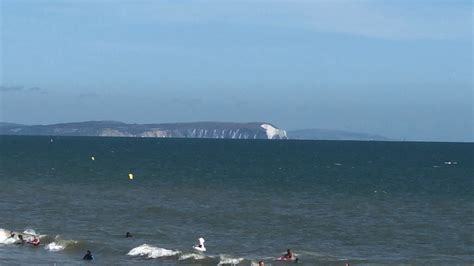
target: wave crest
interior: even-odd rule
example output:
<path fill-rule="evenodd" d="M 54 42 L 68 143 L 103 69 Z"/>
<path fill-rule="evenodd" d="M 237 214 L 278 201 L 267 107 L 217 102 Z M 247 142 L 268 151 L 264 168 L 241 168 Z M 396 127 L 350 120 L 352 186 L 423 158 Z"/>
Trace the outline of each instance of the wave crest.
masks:
<path fill-rule="evenodd" d="M 239 258 L 231 257 L 227 255 L 220 255 L 219 258 L 219 263 L 216 265 L 236 265 L 246 259 L 243 258 Z"/>
<path fill-rule="evenodd" d="M 56 236 L 55 240 L 45 246 L 45 249 L 54 252 L 61 251 L 65 249 L 74 245 L 78 244 L 78 241 L 74 240 L 64 240 L 59 238 L 59 236 Z"/>
<path fill-rule="evenodd" d="M 180 256 L 179 256 L 178 260 L 186 260 L 190 259 L 195 260 L 201 260 L 206 258 L 207 257 L 201 254 L 191 253 L 187 253 L 189 254 L 184 254 Z"/>
<path fill-rule="evenodd" d="M 155 258 L 168 257 L 175 256 L 182 253 L 180 252 L 182 251 L 177 251 L 165 249 L 164 248 L 156 247 L 145 244 L 142 245 L 134 248 L 127 253 L 127 255 L 132 256 L 145 256 L 148 258 Z"/>
<path fill-rule="evenodd" d="M 0 244 L 12 244 L 16 242 L 16 240 L 15 239 L 10 237 L 11 231 L 3 229 L 0 228 Z"/>

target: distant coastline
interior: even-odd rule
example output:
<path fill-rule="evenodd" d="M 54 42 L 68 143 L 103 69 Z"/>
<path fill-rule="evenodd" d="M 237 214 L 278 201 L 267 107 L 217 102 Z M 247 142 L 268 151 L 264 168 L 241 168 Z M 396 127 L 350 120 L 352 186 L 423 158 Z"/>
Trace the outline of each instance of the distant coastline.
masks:
<path fill-rule="evenodd" d="M 83 122 L 77 122 L 42 125 L 25 125 L 13 123 L 0 122 L 0 135 L 40 135 L 53 136 L 90 136 L 113 137 L 137 137 L 172 138 L 202 138 L 225 139 L 289 139 L 312 140 L 345 140 L 368 141 L 387 141 L 391 140 L 383 136 L 338 130 L 318 129 L 284 130 L 268 122 L 253 122 L 245 123 L 223 122 L 201 122 L 179 123 L 143 124 L 131 124 L 114 121 L 87 121 Z"/>

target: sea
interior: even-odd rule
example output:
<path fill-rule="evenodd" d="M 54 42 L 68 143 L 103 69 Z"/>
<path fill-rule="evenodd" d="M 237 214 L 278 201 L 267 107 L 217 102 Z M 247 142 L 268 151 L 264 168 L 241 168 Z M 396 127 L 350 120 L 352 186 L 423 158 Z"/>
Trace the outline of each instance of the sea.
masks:
<path fill-rule="evenodd" d="M 172 139 L 143 138 L 13 136 L 0 136 L 0 265 L 69 265 L 88 264 L 111 265 L 256 265 L 260 261 L 271 265 L 474 265 L 474 143 L 316 141 L 288 140 Z M 34 235 L 41 240 L 41 245 L 15 244 L 15 237 L 9 238 L 11 232 L 24 235 L 26 241 Z M 291 249 L 298 261 L 277 261 L 287 249 Z M 205 253 L 193 248 L 199 238 L 204 238 Z M 88 249 L 93 253 L 94 261 L 81 260 Z M 134 237 L 125 238 L 127 231 Z"/>

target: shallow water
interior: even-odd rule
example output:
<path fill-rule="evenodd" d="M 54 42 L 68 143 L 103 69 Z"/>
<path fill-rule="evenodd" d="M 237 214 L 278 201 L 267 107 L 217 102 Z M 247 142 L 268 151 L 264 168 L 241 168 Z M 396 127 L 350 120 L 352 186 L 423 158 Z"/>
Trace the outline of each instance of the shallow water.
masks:
<path fill-rule="evenodd" d="M 456 143 L 361 142 L 168 139 L 57 137 L 18 137 L 1 136 L 0 141 L 0 229 L 19 231 L 34 229 L 37 233 L 46 235 L 40 247 L 0 244 L 0 263 L 51 264 L 67 264 L 82 263 L 81 258 L 87 249 L 92 250 L 97 264 L 121 264 L 154 263 L 162 265 L 189 264 L 214 265 L 234 259 L 243 259 L 239 265 L 248 265 L 261 259 L 272 265 L 284 265 L 273 260 L 288 248 L 295 250 L 302 265 L 326 264 L 343 265 L 347 262 L 354 264 L 471 264 L 474 260 L 473 219 L 474 215 L 473 144 Z M 178 260 L 193 253 L 192 246 L 200 236 L 206 238 L 205 259 Z M 151 251 L 140 256 L 127 255 L 133 248 Z M 65 249 L 53 252 L 45 248 L 51 241 Z M 180 252 L 169 257 L 163 249 Z M 124 238 L 126 231 L 133 233 L 133 238 Z M 129 181 L 128 173 L 133 173 L 135 178 Z"/>

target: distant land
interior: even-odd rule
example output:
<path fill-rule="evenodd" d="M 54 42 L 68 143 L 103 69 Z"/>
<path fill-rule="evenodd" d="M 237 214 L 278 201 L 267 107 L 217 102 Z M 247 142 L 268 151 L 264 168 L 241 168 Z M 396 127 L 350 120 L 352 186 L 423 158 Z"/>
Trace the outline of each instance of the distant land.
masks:
<path fill-rule="evenodd" d="M 116 137 L 146 137 L 169 138 L 215 138 L 238 139 L 287 139 L 287 134 L 285 130 L 281 130 L 269 123 L 260 122 L 244 123 L 210 122 L 177 123 L 157 124 L 130 124 L 113 121 L 88 121 L 84 122 L 65 123 L 46 125 L 23 125 L 8 123 L 0 123 L 0 135 L 36 135 L 59 136 L 93 136 Z"/>
<path fill-rule="evenodd" d="M 376 140 L 389 140 L 382 136 L 336 130 L 316 129 L 309 129 L 288 131 L 281 129 L 270 123 L 264 122 L 237 123 L 227 122 L 201 122 L 179 123 L 147 124 L 130 124 L 113 121 L 87 121 L 85 122 L 78 122 L 43 125 L 26 125 L 11 123 L 0 122 L 0 135 L 35 135 L 58 136 L 92 136 L 115 137 L 145 137 L 168 138 L 212 138 L 235 139 L 297 139 L 320 140 L 361 140 L 365 141 Z"/>

